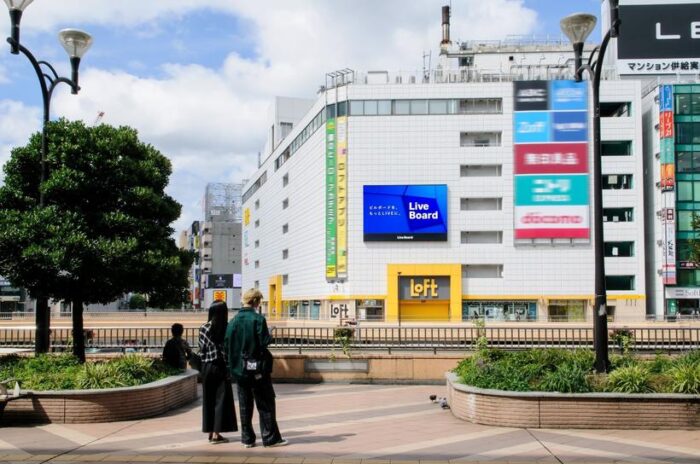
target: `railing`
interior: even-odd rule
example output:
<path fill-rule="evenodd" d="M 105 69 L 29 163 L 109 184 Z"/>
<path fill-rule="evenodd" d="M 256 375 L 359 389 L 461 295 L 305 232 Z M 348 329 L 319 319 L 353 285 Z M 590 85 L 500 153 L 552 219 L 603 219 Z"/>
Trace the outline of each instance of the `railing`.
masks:
<path fill-rule="evenodd" d="M 447 326 L 439 327 L 385 327 L 356 327 L 349 343 L 353 350 L 367 350 L 460 351 L 470 350 L 480 335 L 479 328 Z M 486 327 L 484 332 L 490 346 L 508 349 L 541 348 L 593 348 L 593 329 L 587 326 L 561 327 L 532 326 L 528 325 L 520 327 Z M 86 329 L 87 348 L 92 351 L 152 351 L 161 349 L 170 336 L 170 329 L 160 327 L 127 328 L 108 327 Z M 688 350 L 700 348 L 700 327 L 629 328 L 634 338 L 631 348 L 635 350 Z M 342 342 L 335 337 L 335 327 L 275 327 L 272 332 L 273 340 L 271 348 L 281 350 L 309 351 L 342 349 Z M 30 328 L 16 328 L 0 328 L 0 347 L 29 348 L 34 347 L 34 330 Z M 53 328 L 51 336 L 51 347 L 58 351 L 66 349 L 71 345 L 71 328 Z M 194 348 L 197 344 L 198 328 L 186 328 L 183 336 Z"/>

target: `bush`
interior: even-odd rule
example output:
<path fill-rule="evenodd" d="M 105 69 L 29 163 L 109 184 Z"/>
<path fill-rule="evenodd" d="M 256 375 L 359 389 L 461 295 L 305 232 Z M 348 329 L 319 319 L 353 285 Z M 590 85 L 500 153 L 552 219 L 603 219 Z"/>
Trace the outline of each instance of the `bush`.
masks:
<path fill-rule="evenodd" d="M 622 367 L 610 373 L 607 380 L 606 390 L 610 392 L 623 393 L 650 393 L 654 391 L 652 387 L 652 379 L 650 373 L 647 368 L 639 365 L 629 365 L 631 366 Z"/>
<path fill-rule="evenodd" d="M 669 356 L 661 354 L 656 354 L 654 360 L 649 363 L 649 369 L 650 373 L 655 374 L 663 374 L 672 367 L 673 367 L 674 363 L 672 359 Z"/>
<path fill-rule="evenodd" d="M 670 378 L 670 389 L 673 393 L 696 394 L 700 394 L 700 364 L 682 363 L 672 368 L 668 371 L 668 375 Z"/>
<path fill-rule="evenodd" d="M 629 329 L 624 328 L 620 329 L 617 329 L 612 332 L 610 338 L 611 341 L 618 345 L 619 348 L 623 355 L 627 355 L 629 352 L 632 344 L 634 340 L 634 332 Z"/>
<path fill-rule="evenodd" d="M 573 363 L 568 363 L 561 366 L 557 369 L 546 373 L 543 377 L 539 385 L 539 390 L 550 392 L 575 393 L 584 393 L 592 391 L 587 376 L 589 371 Z"/>
<path fill-rule="evenodd" d="M 23 389 L 40 391 L 51 390 L 107 388 L 139 385 L 151 382 L 179 372 L 157 360 L 153 360 L 137 355 L 128 355 L 104 362 L 80 364 L 76 358 L 67 354 L 59 355 L 41 355 L 34 357 L 23 357 L 11 356 L 0 358 L 0 380 L 15 379 Z"/>

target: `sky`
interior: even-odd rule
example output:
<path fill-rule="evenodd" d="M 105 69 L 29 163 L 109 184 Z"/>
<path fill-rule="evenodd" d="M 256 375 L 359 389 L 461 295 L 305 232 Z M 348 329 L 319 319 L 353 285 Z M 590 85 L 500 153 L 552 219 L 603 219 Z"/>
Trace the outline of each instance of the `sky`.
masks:
<path fill-rule="evenodd" d="M 183 205 L 183 213 L 173 227 L 179 231 L 203 216 L 202 203 L 206 182 L 238 182 L 253 175 L 265 140 L 266 115 L 275 95 L 314 98 L 327 73 L 339 69 L 405 71 L 422 70 L 424 52 L 437 53 L 440 39 L 441 5 L 452 3 L 452 40 L 504 39 L 512 35 L 560 38 L 559 19 L 574 12 L 588 12 L 599 16 L 601 0 L 158 0 L 35 0 L 23 13 L 20 40 L 38 59 L 48 61 L 63 75 L 71 75 L 67 56 L 57 40 L 57 31 L 71 26 L 92 33 L 95 43 L 81 62 L 80 95 L 71 95 L 67 86 L 59 86 L 51 102 L 51 119 L 62 117 L 94 124 L 99 112 L 105 112 L 100 122 L 117 126 L 126 125 L 136 128 L 142 141 L 152 144 L 172 161 L 173 171 L 167 192 Z M 30 134 L 40 130 L 42 113 L 39 83 L 26 57 L 9 54 L 9 46 L 0 55 L 0 164 L 5 164 L 13 147 L 26 145 Z M 8 14 L 3 32 L 9 36 L 10 23 Z"/>

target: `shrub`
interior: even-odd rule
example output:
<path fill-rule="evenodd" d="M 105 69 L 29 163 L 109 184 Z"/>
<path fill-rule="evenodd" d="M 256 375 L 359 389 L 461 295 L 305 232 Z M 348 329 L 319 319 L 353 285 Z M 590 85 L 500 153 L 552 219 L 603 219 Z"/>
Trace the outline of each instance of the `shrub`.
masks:
<path fill-rule="evenodd" d="M 651 375 L 645 367 L 638 365 L 629 365 L 631 366 L 622 367 L 610 373 L 607 380 L 607 391 L 619 393 L 648 393 L 653 392 Z"/>
<path fill-rule="evenodd" d="M 673 393 L 696 394 L 700 394 L 700 364 L 685 363 L 675 366 L 668 371 L 670 389 Z"/>
<path fill-rule="evenodd" d="M 334 341 L 340 343 L 344 356 L 350 357 L 350 347 L 352 339 L 354 335 L 354 329 L 347 327 L 336 327 L 333 333 L 334 337 Z"/>
<path fill-rule="evenodd" d="M 661 354 L 656 354 L 654 360 L 649 363 L 649 369 L 650 373 L 655 374 L 662 374 L 671 368 L 674 364 L 673 360 L 669 356 Z"/>
<path fill-rule="evenodd" d="M 79 372 L 76 378 L 76 384 L 79 389 L 96 389 L 122 387 L 126 385 L 123 375 L 116 369 L 116 365 L 112 363 L 86 363 L 83 370 Z"/>
<path fill-rule="evenodd" d="M 580 366 L 572 362 L 569 362 L 552 371 L 546 373 L 543 377 L 539 385 L 540 391 L 571 393 L 583 393 L 592 391 L 587 377 L 589 369 L 584 369 Z"/>
<path fill-rule="evenodd" d="M 617 344 L 624 356 L 629 353 L 632 344 L 634 340 L 634 332 L 629 329 L 624 328 L 620 329 L 617 329 L 612 332 L 610 339 L 616 344 Z"/>
<path fill-rule="evenodd" d="M 685 354 L 679 357 L 675 361 L 674 365 L 700 365 L 700 350 L 696 349 Z"/>

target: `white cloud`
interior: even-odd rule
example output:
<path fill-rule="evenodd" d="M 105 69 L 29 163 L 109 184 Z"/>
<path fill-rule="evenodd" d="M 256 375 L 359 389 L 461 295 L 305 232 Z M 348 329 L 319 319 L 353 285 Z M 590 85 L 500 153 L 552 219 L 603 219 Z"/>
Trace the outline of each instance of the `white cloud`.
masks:
<path fill-rule="evenodd" d="M 34 107 L 29 107 L 20 102 L 9 100 L 0 100 L 0 164 L 4 166 L 9 158 L 11 150 L 14 147 L 26 145 L 31 134 L 41 127 L 41 109 Z M 4 177 L 4 173 L 0 171 L 0 180 Z"/>
<path fill-rule="evenodd" d="M 143 78 L 131 73 L 139 72 L 139 63 L 117 63 L 111 71 L 91 68 L 87 59 L 81 77 L 81 94 L 76 97 L 63 90 L 55 96 L 54 113 L 93 122 L 98 111 L 105 111 L 104 123 L 129 125 L 138 129 L 142 139 L 154 145 L 172 159 L 174 170 L 170 191 L 183 205 L 183 216 L 176 226 L 180 229 L 201 215 L 201 199 L 206 181 L 237 181 L 252 175 L 265 133 L 265 114 L 275 94 L 313 98 L 327 71 L 348 67 L 360 71 L 374 69 L 414 71 L 422 68 L 422 51 L 436 50 L 440 39 L 440 8 L 446 1 L 364 0 L 270 0 L 263 3 L 244 0 L 63 0 L 34 2 L 25 13 L 22 26 L 40 34 L 72 21 L 88 30 L 90 24 L 133 27 L 137 30 L 168 30 L 168 16 L 184 16 L 198 9 L 208 9 L 237 16 L 247 22 L 246 27 L 256 32 L 254 58 L 248 59 L 231 52 L 218 69 L 182 64 L 164 66 L 161 78 Z M 454 5 L 452 21 L 452 39 L 498 39 L 510 34 L 529 34 L 535 29 L 536 13 L 524 7 L 523 0 L 465 0 Z M 0 106 L 1 118 L 9 111 Z M 6 138 L 0 134 L 0 144 L 5 144 Z M 99 48 L 99 36 L 94 45 Z"/>

